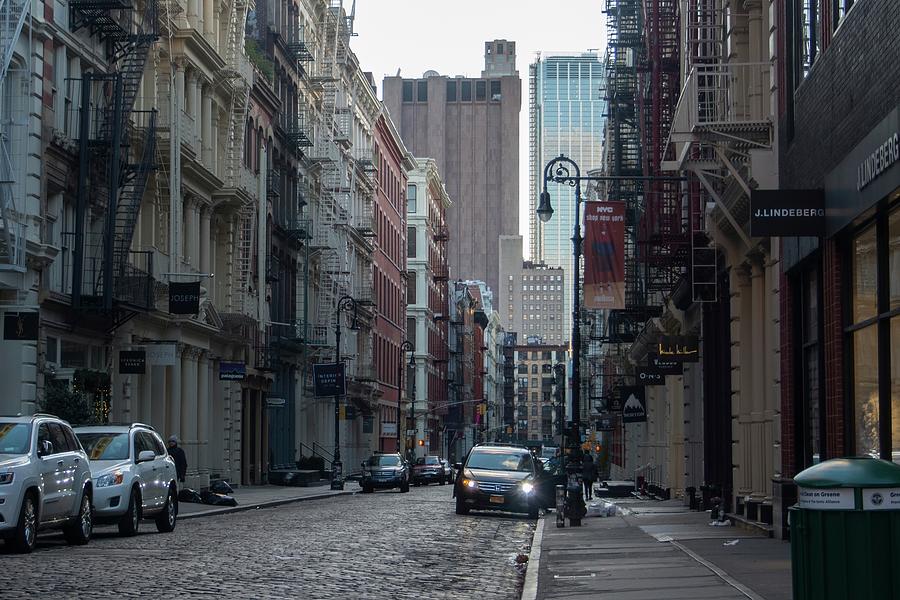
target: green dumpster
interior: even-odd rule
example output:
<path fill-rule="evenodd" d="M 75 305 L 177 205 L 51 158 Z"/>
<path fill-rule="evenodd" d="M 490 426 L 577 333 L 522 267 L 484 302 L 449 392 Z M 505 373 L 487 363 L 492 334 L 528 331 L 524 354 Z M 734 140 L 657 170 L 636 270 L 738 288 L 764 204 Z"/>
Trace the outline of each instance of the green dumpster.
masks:
<path fill-rule="evenodd" d="M 874 458 L 841 458 L 826 461 L 801 472 L 793 479 L 798 487 L 798 503 L 789 509 L 794 600 L 900 600 L 900 465 Z"/>

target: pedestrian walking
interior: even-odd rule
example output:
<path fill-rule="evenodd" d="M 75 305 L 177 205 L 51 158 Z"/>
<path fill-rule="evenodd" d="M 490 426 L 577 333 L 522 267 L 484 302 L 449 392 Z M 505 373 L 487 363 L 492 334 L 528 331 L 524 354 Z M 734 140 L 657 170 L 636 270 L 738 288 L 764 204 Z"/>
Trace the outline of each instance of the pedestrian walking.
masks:
<path fill-rule="evenodd" d="M 168 438 L 168 454 L 174 459 L 178 481 L 183 484 L 185 481 L 187 466 L 187 462 L 185 453 L 182 448 L 178 445 L 178 436 L 173 434 Z"/>
<path fill-rule="evenodd" d="M 582 465 L 582 479 L 584 487 L 586 500 L 592 499 L 593 489 L 593 485 L 597 478 L 597 467 L 590 452 L 584 454 Z"/>

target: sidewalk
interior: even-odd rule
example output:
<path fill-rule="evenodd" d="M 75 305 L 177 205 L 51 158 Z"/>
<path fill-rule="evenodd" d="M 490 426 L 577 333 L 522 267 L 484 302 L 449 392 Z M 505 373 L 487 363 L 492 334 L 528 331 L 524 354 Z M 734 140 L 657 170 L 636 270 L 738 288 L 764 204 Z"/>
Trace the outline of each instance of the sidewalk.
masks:
<path fill-rule="evenodd" d="M 308 487 L 278 486 L 263 486 L 241 487 L 235 488 L 233 495 L 238 505 L 233 507 L 225 506 L 215 506 L 206 504 L 179 502 L 179 519 L 188 519 L 223 514 L 259 508 L 271 507 L 289 503 L 352 494 L 359 490 L 357 482 L 346 482 L 344 491 L 331 491 L 328 485 Z"/>
<path fill-rule="evenodd" d="M 766 600 L 791 600 L 790 547 L 788 543 L 734 527 L 710 527 L 708 513 L 688 511 L 678 500 L 660 502 L 642 500 L 612 499 L 626 513 L 622 516 L 584 518 L 581 527 L 556 528 L 554 512 L 539 519 L 533 543 L 522 600 L 556 600 L 592 597 L 624 600 L 708 598 Z"/>

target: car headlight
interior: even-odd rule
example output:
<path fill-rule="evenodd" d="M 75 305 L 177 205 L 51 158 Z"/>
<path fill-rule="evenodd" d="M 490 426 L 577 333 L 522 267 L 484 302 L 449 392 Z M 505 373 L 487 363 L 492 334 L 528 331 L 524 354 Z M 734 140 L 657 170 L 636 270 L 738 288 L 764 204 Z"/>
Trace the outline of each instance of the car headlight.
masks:
<path fill-rule="evenodd" d="M 468 488 L 473 489 L 477 488 L 477 483 L 475 480 L 471 479 L 463 479 L 463 481 L 462 482 L 464 486 Z"/>
<path fill-rule="evenodd" d="M 532 493 L 534 489 L 534 485 L 532 483 L 528 482 L 524 482 L 521 487 L 523 492 L 526 494 L 528 494 Z"/>
<path fill-rule="evenodd" d="M 114 473 L 110 473 L 103 475 L 96 479 L 95 485 L 98 487 L 107 487 L 121 484 L 123 481 L 123 472 L 116 472 Z"/>
<path fill-rule="evenodd" d="M 14 476 L 14 472 L 0 472 L 0 485 L 7 484 L 11 484 L 13 480 Z"/>

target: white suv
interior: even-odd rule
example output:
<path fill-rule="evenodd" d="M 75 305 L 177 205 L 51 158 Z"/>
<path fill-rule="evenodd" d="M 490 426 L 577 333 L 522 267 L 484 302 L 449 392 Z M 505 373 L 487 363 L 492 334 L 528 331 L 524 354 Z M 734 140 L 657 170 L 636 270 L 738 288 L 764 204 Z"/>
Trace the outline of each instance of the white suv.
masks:
<path fill-rule="evenodd" d="M 91 472 L 88 458 L 67 422 L 50 415 L 37 414 L 32 416 L 0 417 L 0 536 L 20 552 L 31 552 L 35 546 L 37 530 L 48 528 L 62 528 L 68 543 L 85 545 L 90 539 L 93 529 Z"/>
<path fill-rule="evenodd" d="M 76 427 L 74 431 L 90 458 L 94 490 L 94 509 L 97 522 L 115 522 L 121 535 L 136 535 L 142 518 L 154 518 L 159 532 L 171 532 L 175 526 L 178 508 L 177 501 L 176 470 L 173 459 L 169 456 L 161 438 L 151 426 L 136 423 L 131 425 L 104 425 Z"/>

